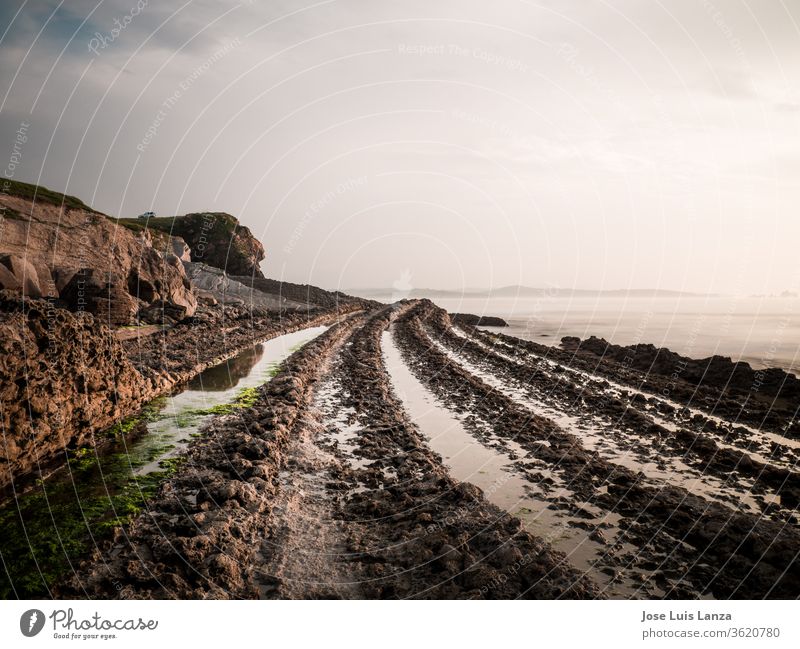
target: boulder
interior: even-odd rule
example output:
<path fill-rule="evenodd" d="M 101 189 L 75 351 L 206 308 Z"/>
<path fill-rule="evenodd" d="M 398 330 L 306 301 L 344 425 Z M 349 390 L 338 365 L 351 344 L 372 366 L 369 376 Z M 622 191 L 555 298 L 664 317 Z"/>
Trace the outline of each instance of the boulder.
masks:
<path fill-rule="evenodd" d="M 28 297 L 37 298 L 42 297 L 43 293 L 38 274 L 33 265 L 25 258 L 19 255 L 5 254 L 0 257 L 0 263 L 13 279 L 8 278 L 6 273 L 6 280 L 3 284 L 3 288 L 13 288 L 16 284 L 16 290 L 20 290 L 22 294 Z"/>
<path fill-rule="evenodd" d="M 135 323 L 140 304 L 128 291 L 125 278 L 118 273 L 106 273 L 93 268 L 84 268 L 78 270 L 72 277 L 61 293 L 61 299 L 71 311 L 92 313 L 109 326 L 129 325 Z"/>
<path fill-rule="evenodd" d="M 22 287 L 22 283 L 16 277 L 4 264 L 0 264 L 0 290 L 4 290 L 4 289 L 16 292 L 21 291 Z"/>
<path fill-rule="evenodd" d="M 171 239 L 172 250 L 174 255 L 181 261 L 191 262 L 191 251 L 185 240 L 179 236 L 172 236 Z"/>
<path fill-rule="evenodd" d="M 152 248 L 147 248 L 143 252 L 138 265 L 129 271 L 127 284 L 129 293 L 147 304 L 143 310 L 146 316 L 143 320 L 154 324 L 153 315 L 159 312 L 169 315 L 170 319 L 176 321 L 194 314 L 197 307 L 197 299 L 192 290 L 192 285 L 186 274 L 183 264 L 177 256 L 170 254 L 163 256 Z"/>

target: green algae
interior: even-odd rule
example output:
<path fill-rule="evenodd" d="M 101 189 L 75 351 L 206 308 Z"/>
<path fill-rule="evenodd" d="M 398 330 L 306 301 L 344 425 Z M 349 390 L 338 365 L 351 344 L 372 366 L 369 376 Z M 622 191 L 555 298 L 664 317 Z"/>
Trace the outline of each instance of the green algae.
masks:
<path fill-rule="evenodd" d="M 115 529 L 126 526 L 147 507 L 146 502 L 156 494 L 161 483 L 177 471 L 184 458 L 163 456 L 175 448 L 174 437 L 147 429 L 147 423 L 168 419 L 175 428 L 193 428 L 203 417 L 237 413 L 253 406 L 261 395 L 260 386 L 241 388 L 230 402 L 203 409 L 189 409 L 174 415 L 167 412 L 167 396 L 153 400 L 136 415 L 122 420 L 103 433 L 109 442 L 102 452 L 91 446 L 70 451 L 68 461 L 64 468 L 46 480 L 38 479 L 31 488 L 0 506 L 0 598 L 39 598 L 52 596 L 51 588 L 78 568 L 79 563 L 89 557 L 93 549 L 112 537 Z M 269 364 L 266 370 L 267 381 L 280 371 L 282 362 Z M 137 470 L 160 459 L 157 471 L 137 475 Z M 202 432 L 188 432 L 190 438 L 202 437 Z M 298 351 L 307 341 L 291 347 L 291 352 Z"/>
<path fill-rule="evenodd" d="M 88 453 L 83 453 L 79 464 L 70 463 L 68 479 L 54 481 L 39 481 L 29 490 L 15 498 L 0 511 L 0 599 L 50 597 L 52 585 L 75 569 L 95 547 L 112 536 L 115 528 L 126 525 L 145 509 L 147 500 L 155 495 L 161 482 L 179 469 L 183 458 L 169 458 L 159 462 L 160 470 L 143 475 L 135 475 L 131 466 L 145 460 L 146 453 L 134 460 L 124 452 L 98 456 L 92 448 Z M 164 451 L 162 447 L 154 446 L 149 454 L 152 462 Z"/>
<path fill-rule="evenodd" d="M 70 451 L 67 464 L 47 480 L 37 479 L 32 487 L 3 504 L 0 517 L 0 598 L 35 598 L 51 596 L 50 589 L 55 582 L 69 574 L 103 541 L 111 538 L 114 529 L 127 524 L 144 509 L 146 501 L 156 493 L 161 482 L 177 470 L 183 458 L 170 458 L 159 461 L 159 470 L 139 476 L 135 471 L 154 461 L 175 447 L 156 435 L 129 446 L 124 437 L 163 416 L 159 413 L 167 401 L 159 399 L 150 403 L 136 416 L 127 418 L 115 425 L 106 435 L 114 440 L 109 448 L 100 452 L 94 447 L 84 447 Z"/>
<path fill-rule="evenodd" d="M 163 458 L 158 462 L 159 470 L 139 475 L 137 470 L 155 461 L 175 448 L 168 435 L 151 434 L 132 444 L 126 441 L 130 436 L 145 429 L 147 424 L 169 417 L 164 413 L 166 397 L 151 401 L 138 415 L 123 419 L 103 434 L 113 442 L 111 451 L 98 452 L 95 447 L 84 447 L 70 451 L 67 464 L 58 474 L 47 480 L 37 480 L 31 488 L 2 506 L 0 514 L 0 598 L 38 598 L 51 596 L 51 586 L 68 575 L 100 544 L 112 536 L 115 529 L 126 525 L 145 509 L 147 500 L 154 496 L 163 480 L 176 472 L 184 459 L 180 457 Z M 258 387 L 242 388 L 231 402 L 206 409 L 193 409 L 171 417 L 177 428 L 190 428 L 200 417 L 238 412 L 255 404 L 260 394 Z M 194 438 L 202 436 L 196 432 L 189 435 Z"/>
<path fill-rule="evenodd" d="M 176 418 L 183 418 L 184 421 L 189 421 L 191 417 L 215 415 L 225 415 L 232 414 L 251 407 L 257 402 L 259 395 L 259 387 L 247 387 L 240 390 L 231 402 L 216 405 L 208 408 L 198 409 L 189 409 L 178 414 Z"/>
<path fill-rule="evenodd" d="M 109 438 L 120 438 L 128 436 L 137 431 L 143 430 L 146 424 L 164 418 L 163 411 L 167 402 L 167 397 L 162 396 L 152 400 L 145 405 L 140 412 L 135 415 L 125 418 L 105 431 L 104 435 Z"/>

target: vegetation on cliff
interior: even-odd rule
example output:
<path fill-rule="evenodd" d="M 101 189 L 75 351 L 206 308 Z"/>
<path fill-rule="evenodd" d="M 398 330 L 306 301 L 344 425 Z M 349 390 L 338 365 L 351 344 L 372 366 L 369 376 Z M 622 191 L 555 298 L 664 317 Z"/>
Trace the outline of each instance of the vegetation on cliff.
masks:
<path fill-rule="evenodd" d="M 265 258 L 263 245 L 254 237 L 249 228 L 241 225 L 236 217 L 224 212 L 204 212 L 176 216 L 151 218 L 147 220 L 141 219 L 117 219 L 118 224 L 137 232 L 147 230 L 157 235 L 157 233 L 181 237 L 190 247 L 193 261 L 200 262 L 222 269 L 232 275 L 245 275 L 264 278 L 258 264 Z"/>
<path fill-rule="evenodd" d="M 4 180 L 2 186 L 2 193 L 11 196 L 15 196 L 33 202 L 41 202 L 58 206 L 62 206 L 67 209 L 78 209 L 90 212 L 101 213 L 87 205 L 83 201 L 76 197 L 60 193 L 39 185 L 32 184 L 11 180 Z"/>

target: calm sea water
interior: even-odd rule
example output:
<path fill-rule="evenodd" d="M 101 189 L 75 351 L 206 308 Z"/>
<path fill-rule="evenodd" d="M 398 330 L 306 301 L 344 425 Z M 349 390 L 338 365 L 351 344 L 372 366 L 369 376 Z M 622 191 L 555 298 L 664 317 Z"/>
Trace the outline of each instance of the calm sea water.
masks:
<path fill-rule="evenodd" d="M 576 336 L 584 338 L 594 335 L 621 345 L 648 343 L 668 348 L 682 355 L 694 358 L 703 358 L 716 354 L 747 362 L 756 368 L 779 367 L 800 375 L 800 298 L 718 297 L 601 297 L 451 298 L 431 297 L 433 301 L 448 311 L 501 316 L 510 323 L 506 333 L 545 344 L 558 345 L 562 336 Z"/>

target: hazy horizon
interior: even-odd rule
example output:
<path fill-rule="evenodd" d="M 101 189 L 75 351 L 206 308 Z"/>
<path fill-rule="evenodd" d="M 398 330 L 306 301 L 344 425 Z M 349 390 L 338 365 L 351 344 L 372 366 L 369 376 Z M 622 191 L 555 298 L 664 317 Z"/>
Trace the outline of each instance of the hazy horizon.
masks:
<path fill-rule="evenodd" d="M 800 186 L 799 7 L 692 0 L 671 3 L 546 1 L 535 5 L 519 2 L 362 3 L 333 0 L 319 2 L 197 1 L 169 8 L 151 1 L 5 2 L 0 10 L 1 66 L 9 85 L 0 105 L 0 133 L 10 159 L 5 174 L 71 194 L 112 215 L 133 216 L 148 209 L 164 214 L 222 210 L 237 216 L 265 244 L 267 276 L 332 288 L 392 286 L 409 274 L 411 286 L 557 286 L 593 290 L 651 289 L 743 295 L 797 292 Z"/>

